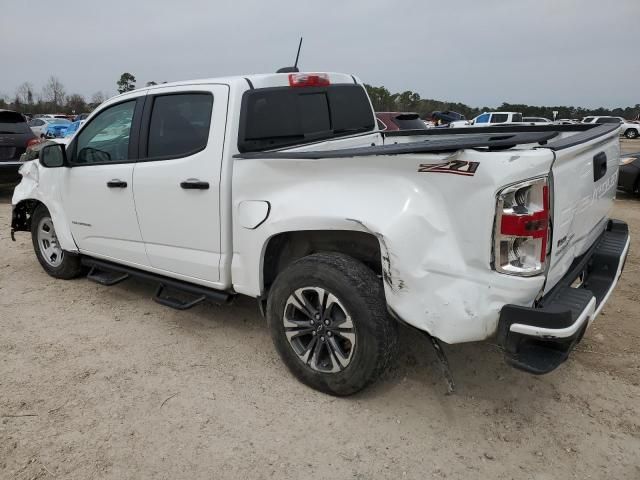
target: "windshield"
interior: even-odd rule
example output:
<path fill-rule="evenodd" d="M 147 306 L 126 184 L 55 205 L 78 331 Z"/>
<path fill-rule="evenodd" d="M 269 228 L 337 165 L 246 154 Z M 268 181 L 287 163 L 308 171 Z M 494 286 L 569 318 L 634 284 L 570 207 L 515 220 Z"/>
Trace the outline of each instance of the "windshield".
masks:
<path fill-rule="evenodd" d="M 363 87 L 359 85 L 333 85 L 326 87 L 303 87 L 299 88 L 283 87 L 256 89 L 247 91 L 243 97 L 238 147 L 241 152 L 258 151 L 296 145 L 358 133 L 373 131 L 376 125 L 370 103 Z"/>
<path fill-rule="evenodd" d="M 51 119 L 48 119 L 47 122 L 51 124 L 68 124 L 72 123 L 67 119 L 55 118 Z"/>
<path fill-rule="evenodd" d="M 8 111 L 0 111 L 0 133 L 29 133 L 30 130 L 26 122 L 24 117 L 20 114 L 16 112 Z"/>

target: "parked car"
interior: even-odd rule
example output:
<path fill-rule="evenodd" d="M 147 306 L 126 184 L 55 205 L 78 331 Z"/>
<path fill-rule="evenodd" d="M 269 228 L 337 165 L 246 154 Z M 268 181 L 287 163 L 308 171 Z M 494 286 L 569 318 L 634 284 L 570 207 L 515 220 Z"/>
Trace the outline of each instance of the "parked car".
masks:
<path fill-rule="evenodd" d="M 18 184 L 20 178 L 18 171 L 20 164 L 19 159 L 29 145 L 36 142 L 36 138 L 29 128 L 23 115 L 17 112 L 8 110 L 0 110 L 0 183 Z"/>
<path fill-rule="evenodd" d="M 62 136 L 64 138 L 68 138 L 72 137 L 79 128 L 79 127 L 85 123 L 85 120 L 77 120 L 79 121 L 75 121 L 68 125 Z"/>
<path fill-rule="evenodd" d="M 468 124 L 464 115 L 454 111 L 434 111 L 431 116 L 431 120 L 434 125 L 437 126 L 443 125 L 455 127 L 458 126 L 463 126 Z"/>
<path fill-rule="evenodd" d="M 390 131 L 403 130 L 423 130 L 427 128 L 427 126 L 424 121 L 422 121 L 417 113 L 409 112 L 376 112 L 379 128 L 382 130 Z"/>
<path fill-rule="evenodd" d="M 636 195 L 640 195 L 640 152 L 635 153 L 625 154 L 621 156 L 619 167 L 618 187 L 626 192 L 635 194 Z"/>
<path fill-rule="evenodd" d="M 66 119 L 54 119 L 49 123 L 45 132 L 45 138 L 60 138 L 64 137 L 67 130 L 72 123 L 72 122 Z"/>
<path fill-rule="evenodd" d="M 522 117 L 522 122 L 534 125 L 548 125 L 553 123 L 552 121 L 546 118 L 542 117 Z"/>
<path fill-rule="evenodd" d="M 42 148 L 39 160 L 23 164 L 22 181 L 13 194 L 12 233 L 30 231 L 37 260 L 50 276 L 63 279 L 77 277 L 90 268 L 89 279 L 109 286 L 134 277 L 157 283 L 156 302 L 182 310 L 208 299 L 223 303 L 240 294 L 257 298 L 279 355 L 296 377 L 313 388 L 335 395 L 351 395 L 374 381 L 391 363 L 398 346 L 398 321 L 413 327 L 432 343 L 445 369 L 444 353 L 438 342 L 456 343 L 484 340 L 495 335 L 509 365 L 536 374 L 549 372 L 563 363 L 607 301 L 619 278 L 630 241 L 626 223 L 608 218 L 615 194 L 620 149 L 616 125 L 570 126 L 555 130 L 516 132 L 497 126 L 450 134 L 449 129 L 379 131 L 364 84 L 350 74 L 294 73 L 239 76 L 162 85 L 125 93 L 103 103 L 66 146 L 53 143 Z M 588 197 L 589 208 L 574 207 Z"/>
<path fill-rule="evenodd" d="M 475 126 L 486 126 L 492 124 L 507 124 L 522 123 L 523 119 L 522 114 L 517 112 L 484 112 L 471 120 L 470 125 Z"/>
<path fill-rule="evenodd" d="M 31 120 L 28 124 L 34 134 L 35 135 L 40 138 L 44 138 L 47 136 L 47 132 L 51 126 L 58 126 L 58 129 L 62 130 L 62 129 L 67 127 L 71 122 L 66 119 L 50 117 L 39 117 Z"/>
<path fill-rule="evenodd" d="M 609 123 L 617 124 L 621 125 L 620 134 L 630 139 L 634 139 L 640 137 L 640 125 L 632 121 L 630 122 L 621 117 L 607 116 L 591 116 L 583 118 L 582 123 L 594 123 L 598 124 Z"/>
<path fill-rule="evenodd" d="M 74 123 L 75 122 L 83 120 L 86 120 L 90 114 L 88 113 L 82 113 L 77 115 L 73 118 Z"/>

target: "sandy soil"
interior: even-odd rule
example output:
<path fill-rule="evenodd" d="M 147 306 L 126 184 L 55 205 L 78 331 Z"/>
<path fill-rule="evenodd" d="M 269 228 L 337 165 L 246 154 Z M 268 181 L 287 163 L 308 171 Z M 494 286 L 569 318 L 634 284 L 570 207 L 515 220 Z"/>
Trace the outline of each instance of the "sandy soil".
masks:
<path fill-rule="evenodd" d="M 400 358 L 386 377 L 372 388 L 350 399 L 337 399 L 310 390 L 293 379 L 275 354 L 264 322 L 251 299 L 241 299 L 233 306 L 202 305 L 182 313 L 153 303 L 153 287 L 131 281 L 108 289 L 85 280 L 59 281 L 46 276 L 32 253 L 30 235 L 22 233 L 15 244 L 9 239 L 10 191 L 0 193 L 0 479 L 130 479 L 347 478 L 556 479 L 561 478 L 640 479 L 640 200 L 620 194 L 613 215 L 630 223 L 633 234 L 632 251 L 619 287 L 570 360 L 554 373 L 537 378 L 506 367 L 497 348 L 489 342 L 446 347 L 459 392 L 448 397 L 433 353 L 425 341 L 405 329 L 402 333 Z M 640 141 L 624 143 L 627 150 L 640 150 Z"/>

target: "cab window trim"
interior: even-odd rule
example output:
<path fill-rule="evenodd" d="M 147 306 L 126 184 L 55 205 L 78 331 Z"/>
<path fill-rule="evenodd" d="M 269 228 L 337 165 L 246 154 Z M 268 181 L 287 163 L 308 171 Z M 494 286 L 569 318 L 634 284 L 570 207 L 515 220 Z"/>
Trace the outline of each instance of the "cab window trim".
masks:
<path fill-rule="evenodd" d="M 146 94 L 126 99 L 109 105 L 94 114 L 91 119 L 77 129 L 73 140 L 67 147 L 69 162 L 71 168 L 135 163 L 138 161 L 138 147 L 140 131 L 140 123 L 144 106 L 146 102 Z M 78 140 L 82 132 L 86 128 L 97 118 L 104 112 L 112 108 L 132 101 L 135 102 L 134 113 L 132 118 L 128 149 L 128 159 L 120 161 L 97 162 L 87 163 L 76 163 L 77 155 L 77 146 Z"/>

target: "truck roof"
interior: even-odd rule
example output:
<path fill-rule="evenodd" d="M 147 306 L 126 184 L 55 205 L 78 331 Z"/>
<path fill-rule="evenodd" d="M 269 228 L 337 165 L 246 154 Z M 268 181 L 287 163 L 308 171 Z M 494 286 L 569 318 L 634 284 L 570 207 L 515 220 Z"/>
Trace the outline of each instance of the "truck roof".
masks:
<path fill-rule="evenodd" d="M 298 72 L 294 73 L 276 73 L 256 74 L 237 76 L 215 77 L 171 82 L 139 88 L 130 92 L 126 92 L 116 96 L 125 95 L 134 92 L 149 91 L 160 88 L 176 86 L 185 86 L 203 84 L 210 84 L 214 83 L 232 85 L 244 85 L 248 88 L 260 88 L 281 87 L 290 86 L 289 76 L 293 75 L 299 78 L 306 76 L 320 75 L 328 77 L 330 84 L 361 84 L 360 80 L 353 75 L 333 72 Z"/>

